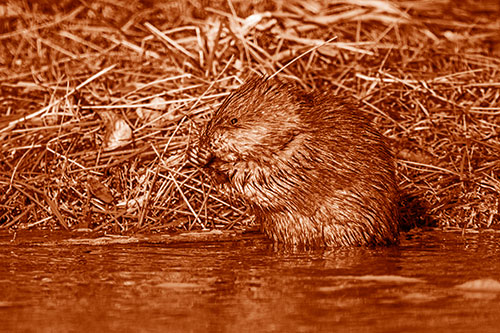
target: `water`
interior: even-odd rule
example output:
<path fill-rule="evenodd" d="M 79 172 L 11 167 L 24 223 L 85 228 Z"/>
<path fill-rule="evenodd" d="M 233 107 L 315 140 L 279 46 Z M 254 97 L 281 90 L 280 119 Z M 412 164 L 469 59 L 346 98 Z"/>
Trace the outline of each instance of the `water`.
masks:
<path fill-rule="evenodd" d="M 51 243 L 10 242 L 4 234 L 0 247 L 0 331 L 5 332 L 333 332 L 500 332 L 500 234 L 490 233 L 465 235 L 432 231 L 406 236 L 398 247 L 363 248 L 302 252 L 295 253 L 276 250 L 263 238 L 227 242 L 171 244 L 73 245 Z"/>

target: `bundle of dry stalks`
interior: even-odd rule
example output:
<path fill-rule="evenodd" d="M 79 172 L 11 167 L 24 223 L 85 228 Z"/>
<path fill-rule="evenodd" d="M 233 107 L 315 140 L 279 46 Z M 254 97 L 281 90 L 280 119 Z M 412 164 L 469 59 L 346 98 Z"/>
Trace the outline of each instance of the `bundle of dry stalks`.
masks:
<path fill-rule="evenodd" d="M 363 108 L 391 141 L 398 158 L 401 186 L 410 206 L 426 208 L 413 210 L 414 218 L 434 221 L 442 226 L 495 228 L 499 223 L 500 165 L 500 8 L 499 2 L 443 1 L 324 0 L 248 1 L 71 1 L 45 1 L 10 1 L 0 6 L 0 184 L 0 228 L 49 228 L 111 230 L 115 232 L 245 226 L 249 220 L 243 207 L 232 205 L 205 182 L 201 172 L 186 164 L 185 152 L 197 128 L 206 121 L 224 98 L 252 72 L 272 74 L 302 53 L 334 36 L 336 40 L 302 57 L 277 75 L 309 89 L 329 89 L 334 93 L 348 93 L 359 99 Z"/>

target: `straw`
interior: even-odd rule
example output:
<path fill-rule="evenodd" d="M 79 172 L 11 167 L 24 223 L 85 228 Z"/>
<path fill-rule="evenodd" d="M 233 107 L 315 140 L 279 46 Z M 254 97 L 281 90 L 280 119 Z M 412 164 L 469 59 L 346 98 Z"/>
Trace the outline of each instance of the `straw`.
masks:
<path fill-rule="evenodd" d="M 329 2 L 296 0 L 286 3 L 267 1 L 254 3 L 217 1 L 204 8 L 205 1 L 195 0 L 187 2 L 173 1 L 143 4 L 91 2 L 27 6 L 12 1 L 2 6 L 5 17 L 0 42 L 0 229 L 30 228 L 75 230 L 82 228 L 116 233 L 202 230 L 208 228 L 246 229 L 253 222 L 243 205 L 211 185 L 202 172 L 185 161 L 187 150 L 196 145 L 196 135 L 227 95 L 254 72 L 295 82 L 305 89 L 319 89 L 360 99 L 359 106 L 389 140 L 397 159 L 399 181 L 406 212 L 405 221 L 412 226 L 430 225 L 459 228 L 498 229 L 500 222 L 500 73 L 499 6 L 456 1 L 460 16 L 449 10 L 450 2 L 359 0 Z"/>

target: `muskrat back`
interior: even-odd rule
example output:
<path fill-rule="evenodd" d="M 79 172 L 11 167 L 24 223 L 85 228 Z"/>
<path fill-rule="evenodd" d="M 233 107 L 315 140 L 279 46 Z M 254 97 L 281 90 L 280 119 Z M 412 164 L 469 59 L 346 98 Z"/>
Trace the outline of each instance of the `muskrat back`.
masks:
<path fill-rule="evenodd" d="M 197 146 L 191 154 L 191 160 L 206 170 L 213 182 L 225 192 L 242 200 L 251 210 L 267 235 L 276 242 L 296 246 L 312 247 L 378 244 L 388 244 L 397 241 L 399 225 L 399 197 L 395 175 L 395 165 L 393 157 L 383 137 L 350 99 L 325 93 L 305 92 L 292 84 L 262 77 L 250 80 L 228 96 L 201 132 Z"/>

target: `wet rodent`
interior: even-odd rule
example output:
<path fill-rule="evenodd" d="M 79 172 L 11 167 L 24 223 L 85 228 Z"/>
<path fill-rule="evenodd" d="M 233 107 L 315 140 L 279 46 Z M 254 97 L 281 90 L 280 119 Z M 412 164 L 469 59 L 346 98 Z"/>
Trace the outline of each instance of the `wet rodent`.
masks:
<path fill-rule="evenodd" d="M 191 161 L 205 169 L 214 183 L 227 193 L 241 199 L 251 210 L 267 235 L 276 242 L 294 246 L 312 247 L 387 244 L 397 242 L 399 226 L 399 197 L 395 175 L 395 162 L 385 140 L 350 99 L 325 93 L 305 92 L 293 84 L 281 82 L 273 78 L 260 77 L 251 79 L 230 95 L 225 100 L 201 132 L 197 145 L 191 152 Z"/>

